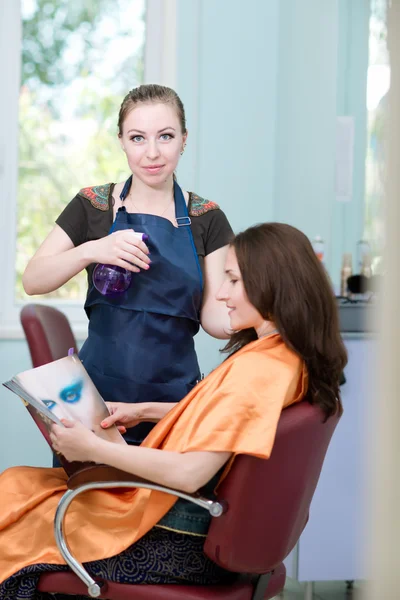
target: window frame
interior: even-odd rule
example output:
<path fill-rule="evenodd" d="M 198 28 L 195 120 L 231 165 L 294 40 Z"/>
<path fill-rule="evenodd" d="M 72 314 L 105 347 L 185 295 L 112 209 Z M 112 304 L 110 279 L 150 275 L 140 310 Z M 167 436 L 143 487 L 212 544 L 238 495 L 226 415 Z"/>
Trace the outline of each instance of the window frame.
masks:
<path fill-rule="evenodd" d="M 374 113 L 374 118 L 378 117 L 377 110 L 385 95 L 387 99 L 390 91 L 391 75 L 390 54 L 388 46 L 387 33 L 389 5 L 388 0 L 369 0 L 370 4 L 369 36 L 368 45 L 368 62 L 367 89 L 371 86 L 370 77 L 370 68 L 378 66 L 387 66 L 389 73 L 389 85 L 387 90 L 381 97 L 377 105 L 371 111 L 367 108 L 366 118 L 367 122 L 366 141 L 365 172 L 364 216 L 363 229 L 363 239 L 369 242 L 370 246 L 373 269 L 378 267 L 377 271 L 379 274 L 379 263 L 383 257 L 383 240 L 374 236 L 373 228 L 371 228 L 371 212 L 379 206 L 380 212 L 378 222 L 382 227 L 383 231 L 383 239 L 385 228 L 383 207 L 384 205 L 384 185 L 385 175 L 378 176 L 373 172 L 382 167 L 385 169 L 385 159 L 374 158 L 370 155 L 371 147 L 371 138 L 370 121 L 371 113 Z M 384 41 L 385 51 L 387 62 L 371 62 L 371 41 L 373 34 L 371 27 L 371 17 L 375 16 L 373 4 L 379 4 L 386 5 L 384 18 L 386 30 L 386 36 Z M 378 199 L 371 202 L 371 196 L 375 194 Z M 382 186 L 380 191 L 376 190 L 380 183 Z M 382 111 L 387 114 L 387 106 Z"/>
<path fill-rule="evenodd" d="M 76 338 L 80 340 L 86 339 L 88 322 L 83 307 L 83 303 L 46 299 L 46 296 L 33 296 L 25 302 L 15 300 L 15 272 L 17 237 L 17 212 L 18 160 L 18 131 L 22 28 L 20 0 L 2 0 L 0 7 L 0 79 L 6 92 L 0 95 L 0 176 L 0 252 L 3 259 L 1 274 L 0 313 L 0 339 L 22 339 L 24 336 L 18 315 L 25 303 L 37 303 L 51 305 L 63 311 L 70 321 Z M 146 0 L 146 31 L 145 38 L 144 79 L 145 83 L 155 82 L 175 87 L 177 57 L 176 53 L 176 21 L 177 11 L 176 0 Z"/>

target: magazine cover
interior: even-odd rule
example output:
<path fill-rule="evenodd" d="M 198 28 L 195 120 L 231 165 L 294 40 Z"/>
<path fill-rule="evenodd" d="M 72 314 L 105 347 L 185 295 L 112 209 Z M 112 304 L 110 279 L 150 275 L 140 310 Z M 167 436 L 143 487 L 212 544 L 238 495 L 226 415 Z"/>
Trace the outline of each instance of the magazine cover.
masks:
<path fill-rule="evenodd" d="M 78 420 L 100 437 L 114 443 L 127 444 L 115 425 L 104 430 L 100 425 L 101 421 L 108 416 L 109 412 L 105 403 L 76 354 L 74 354 L 42 366 L 22 372 L 3 384 L 21 398 L 42 434 L 51 447 L 51 443 L 49 435 L 51 427 L 54 423 L 63 426 L 60 419 Z M 63 456 L 58 454 L 60 461 L 69 475 L 83 467 L 83 463 L 68 463 Z"/>

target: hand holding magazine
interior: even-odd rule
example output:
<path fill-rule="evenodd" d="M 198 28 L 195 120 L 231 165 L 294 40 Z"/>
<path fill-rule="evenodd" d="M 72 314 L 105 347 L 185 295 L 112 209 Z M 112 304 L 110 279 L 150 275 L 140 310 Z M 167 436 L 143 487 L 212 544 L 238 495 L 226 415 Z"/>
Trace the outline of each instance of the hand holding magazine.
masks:
<path fill-rule="evenodd" d="M 101 438 L 115 443 L 127 444 L 115 425 L 104 430 L 100 425 L 101 421 L 109 415 L 107 407 L 77 355 L 74 354 L 42 366 L 22 372 L 2 384 L 21 398 L 42 434 L 51 447 L 50 433 L 53 423 L 63 426 L 62 419 L 79 421 Z M 83 467 L 84 463 L 70 463 L 62 455 L 58 454 L 60 461 L 69 476 Z"/>

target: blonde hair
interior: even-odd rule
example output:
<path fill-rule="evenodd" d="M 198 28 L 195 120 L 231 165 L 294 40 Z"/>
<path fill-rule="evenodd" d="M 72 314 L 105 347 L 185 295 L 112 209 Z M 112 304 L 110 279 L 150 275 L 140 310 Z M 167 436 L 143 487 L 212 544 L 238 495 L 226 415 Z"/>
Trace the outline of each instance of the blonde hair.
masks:
<path fill-rule="evenodd" d="M 144 84 L 132 89 L 125 97 L 120 108 L 118 120 L 118 130 L 119 136 L 122 136 L 123 124 L 127 116 L 136 105 L 140 103 L 161 103 L 170 104 L 175 108 L 182 130 L 182 134 L 186 133 L 186 120 L 184 107 L 182 102 L 177 94 L 173 89 L 163 86 L 155 84 Z"/>

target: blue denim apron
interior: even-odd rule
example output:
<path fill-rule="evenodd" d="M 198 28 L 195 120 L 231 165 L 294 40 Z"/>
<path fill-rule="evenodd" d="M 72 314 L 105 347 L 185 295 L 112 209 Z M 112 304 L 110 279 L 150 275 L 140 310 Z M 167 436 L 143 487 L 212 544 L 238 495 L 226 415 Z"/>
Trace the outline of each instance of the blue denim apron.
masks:
<path fill-rule="evenodd" d="M 190 391 L 200 378 L 200 372 L 194 346 L 194 336 L 199 330 L 199 318 L 202 299 L 202 274 L 190 226 L 190 219 L 182 191 L 175 180 L 174 185 L 175 214 L 178 228 L 164 217 L 144 214 L 128 213 L 124 206 L 119 209 L 110 232 L 127 229 L 149 234 L 150 270 L 133 273 L 132 282 L 127 291 L 116 296 L 104 296 L 91 284 L 85 305 L 89 320 L 89 335 L 80 352 L 80 357 L 85 367 L 105 401 L 134 403 L 139 402 L 178 402 Z M 139 444 L 155 424 L 142 423 L 128 431 L 124 438 L 131 444 Z M 132 180 L 131 176 L 126 183 L 120 197 L 124 200 L 129 191 Z"/>

